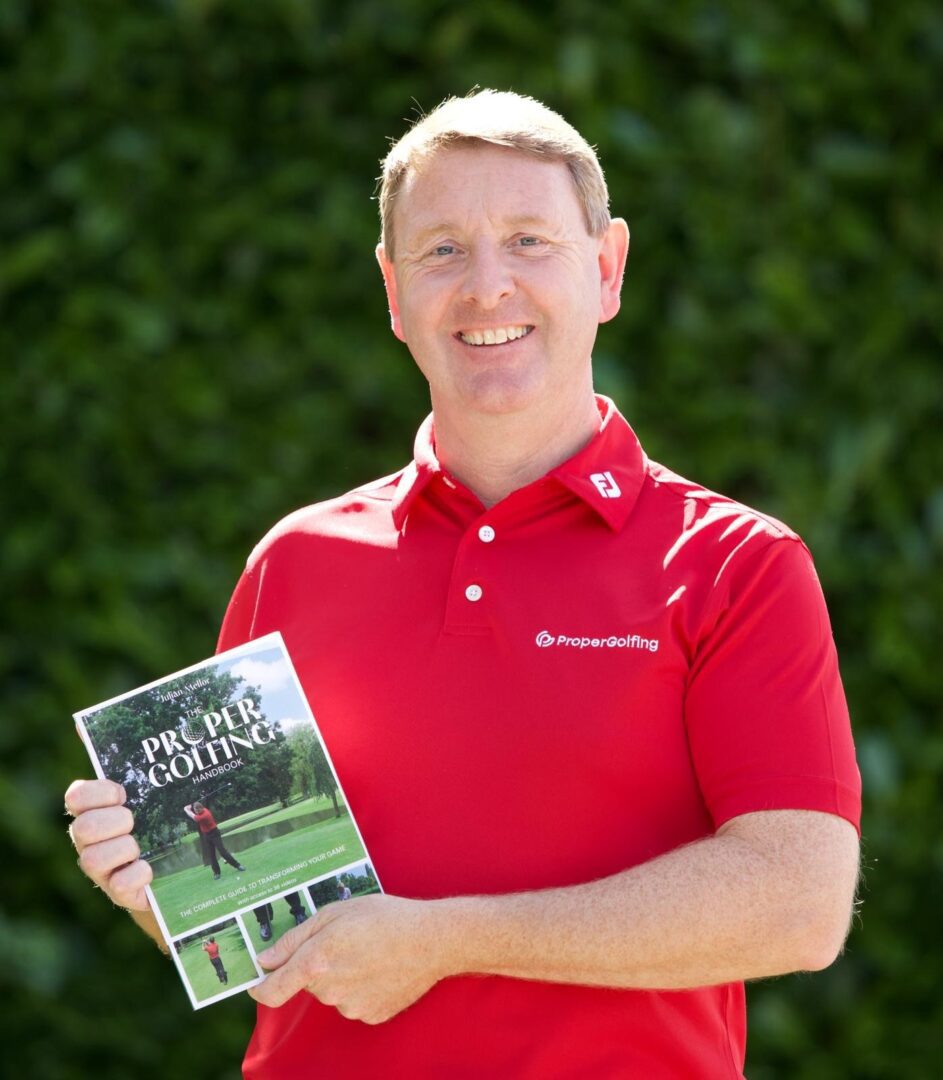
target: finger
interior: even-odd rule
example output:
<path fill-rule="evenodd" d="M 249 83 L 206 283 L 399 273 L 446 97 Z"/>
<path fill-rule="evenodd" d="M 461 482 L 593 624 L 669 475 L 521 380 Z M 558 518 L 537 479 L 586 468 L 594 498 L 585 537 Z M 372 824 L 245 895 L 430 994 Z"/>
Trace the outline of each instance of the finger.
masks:
<path fill-rule="evenodd" d="M 105 807 L 123 805 L 126 800 L 126 794 L 122 785 L 110 780 L 76 780 L 67 789 L 64 800 L 66 812 L 73 816 L 77 816 L 89 810 Z"/>
<path fill-rule="evenodd" d="M 70 825 L 69 832 L 75 847 L 80 854 L 88 846 L 129 834 L 133 830 L 134 820 L 132 813 L 125 806 L 110 806 L 105 808 L 88 810 L 80 814 Z"/>
<path fill-rule="evenodd" d="M 259 1003 L 274 1007 L 283 1004 L 301 990 L 306 989 L 323 1001 L 319 994 L 319 983 L 326 971 L 316 944 L 310 944 L 307 949 L 294 953 L 291 958 L 276 970 L 266 976 L 264 982 L 253 988 L 250 992 Z"/>
<path fill-rule="evenodd" d="M 151 908 L 144 888 L 153 881 L 153 872 L 151 866 L 143 860 L 139 859 L 116 870 L 109 879 L 106 890 L 111 899 L 120 906 L 131 910 L 146 911 Z"/>
<path fill-rule="evenodd" d="M 272 974 L 267 975 L 263 982 L 249 989 L 248 994 L 259 1003 L 271 1007 L 278 1007 L 283 1004 L 305 987 L 304 978 L 286 976 L 287 969 L 283 968 Z"/>
<path fill-rule="evenodd" d="M 122 867 L 137 860 L 140 853 L 138 844 L 132 836 L 127 835 L 88 845 L 79 854 L 79 865 L 84 873 L 100 886 L 104 886 L 113 872 Z"/>
<path fill-rule="evenodd" d="M 319 914 L 286 932 L 276 943 L 257 955 L 260 964 L 270 970 L 278 969 L 290 960 L 300 946 L 316 934 L 323 926 Z"/>
<path fill-rule="evenodd" d="M 376 1026 L 385 1022 L 397 1014 L 397 1011 L 378 1013 L 366 1015 L 356 1018 L 362 1022 L 371 1026 Z"/>

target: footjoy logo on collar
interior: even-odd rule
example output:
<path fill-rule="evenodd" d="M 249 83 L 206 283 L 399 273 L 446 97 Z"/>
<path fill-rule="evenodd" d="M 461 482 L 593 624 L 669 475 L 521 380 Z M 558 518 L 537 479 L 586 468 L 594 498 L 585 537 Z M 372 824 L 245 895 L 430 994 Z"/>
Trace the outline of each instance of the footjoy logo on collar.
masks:
<path fill-rule="evenodd" d="M 535 643 L 539 648 L 558 647 L 581 649 L 645 649 L 651 652 L 657 652 L 660 640 L 636 635 L 597 637 L 575 637 L 564 635 L 555 635 L 546 630 L 543 630 L 536 635 Z"/>
<path fill-rule="evenodd" d="M 596 487 L 600 494 L 604 498 L 619 498 L 621 495 L 621 490 L 610 471 L 591 474 L 589 478 Z"/>

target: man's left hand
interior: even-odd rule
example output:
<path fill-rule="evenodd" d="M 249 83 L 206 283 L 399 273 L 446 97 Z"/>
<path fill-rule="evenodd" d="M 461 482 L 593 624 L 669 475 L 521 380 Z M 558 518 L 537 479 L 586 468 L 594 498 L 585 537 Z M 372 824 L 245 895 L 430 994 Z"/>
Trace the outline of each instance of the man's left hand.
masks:
<path fill-rule="evenodd" d="M 412 1004 L 448 973 L 444 964 L 432 919 L 433 903 L 384 895 L 371 895 L 331 904 L 320 910 L 317 915 L 284 934 L 274 946 L 258 955 L 261 965 L 271 971 L 264 982 L 248 991 L 255 1000 L 267 1006 L 279 1006 L 304 988 L 325 1004 L 336 1007 L 343 1016 L 370 1024 L 383 1023 Z"/>

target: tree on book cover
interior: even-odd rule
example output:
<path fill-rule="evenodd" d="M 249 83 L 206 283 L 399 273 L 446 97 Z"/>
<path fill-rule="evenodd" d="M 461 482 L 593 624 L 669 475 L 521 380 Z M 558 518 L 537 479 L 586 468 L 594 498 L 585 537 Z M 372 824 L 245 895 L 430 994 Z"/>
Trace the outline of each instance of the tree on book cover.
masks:
<path fill-rule="evenodd" d="M 212 800 L 216 818 L 230 818 L 258 806 L 276 802 L 287 805 L 294 776 L 320 771 L 321 786 L 314 789 L 323 794 L 336 790 L 330 769 L 317 770 L 325 758 L 313 731 L 305 733 L 311 740 L 288 739 L 277 720 L 270 722 L 262 709 L 260 690 L 232 673 L 205 669 L 197 674 L 184 675 L 107 707 L 86 721 L 104 772 L 125 785 L 140 845 L 149 853 L 179 841 L 191 827 L 180 811 L 186 803 Z"/>
<path fill-rule="evenodd" d="M 341 811 L 335 779 L 322 747 L 312 729 L 302 729 L 291 732 L 288 738 L 292 756 L 292 780 L 305 796 L 324 796 L 332 800 L 336 815 L 340 815 Z"/>

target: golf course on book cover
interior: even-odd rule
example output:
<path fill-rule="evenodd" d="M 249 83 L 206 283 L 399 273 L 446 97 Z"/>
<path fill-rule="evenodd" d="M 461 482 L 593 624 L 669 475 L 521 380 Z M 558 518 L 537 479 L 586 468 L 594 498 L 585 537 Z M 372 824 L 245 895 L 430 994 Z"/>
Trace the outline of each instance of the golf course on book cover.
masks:
<path fill-rule="evenodd" d="M 203 1002 L 221 993 L 252 982 L 258 977 L 258 973 L 247 948 L 243 937 L 234 919 L 219 928 L 214 928 L 182 944 L 178 955 L 194 997 L 199 1002 Z M 214 936 L 227 981 L 221 982 L 216 969 L 201 945 Z"/>
<path fill-rule="evenodd" d="M 218 920 L 235 911 L 251 907 L 339 867 L 365 857 L 354 823 L 340 798 L 336 812 L 329 800 L 310 798 L 285 808 L 275 803 L 268 812 L 245 815 L 218 823 L 227 847 L 245 870 L 240 871 L 219 858 L 220 877 L 215 879 L 211 867 L 203 865 L 196 838 L 181 846 L 184 851 L 152 860 L 155 876 L 151 886 L 170 935 L 174 937 Z M 185 863 L 180 869 L 167 869 Z"/>

